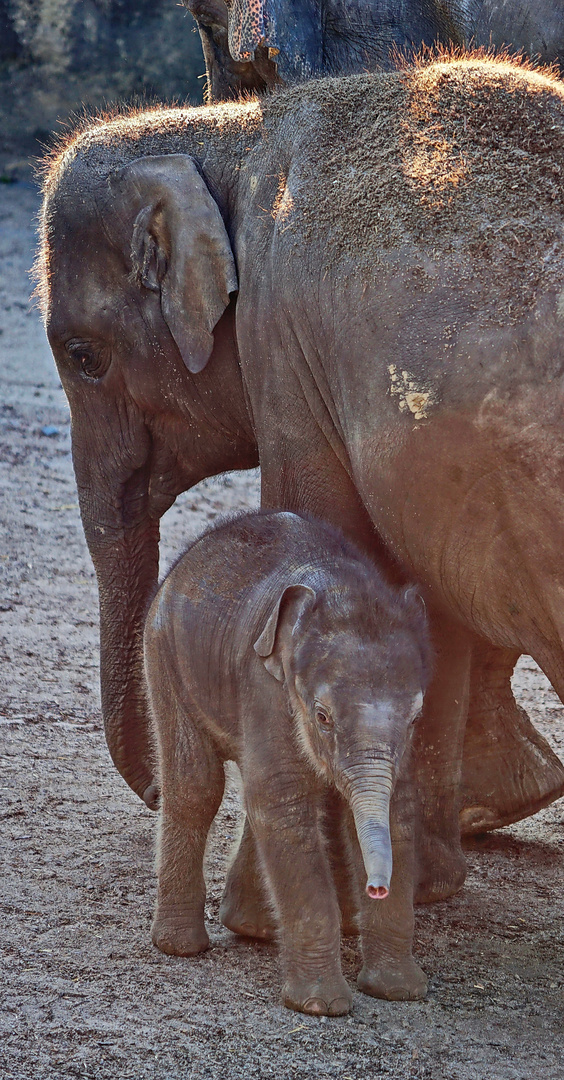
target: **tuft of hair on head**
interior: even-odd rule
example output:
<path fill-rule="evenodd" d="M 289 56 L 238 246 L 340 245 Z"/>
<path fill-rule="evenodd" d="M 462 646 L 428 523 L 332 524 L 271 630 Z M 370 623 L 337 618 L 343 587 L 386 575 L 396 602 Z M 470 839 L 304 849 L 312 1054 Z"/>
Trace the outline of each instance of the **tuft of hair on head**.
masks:
<path fill-rule="evenodd" d="M 122 102 L 108 103 L 97 108 L 83 107 L 72 112 L 62 131 L 54 135 L 48 143 L 42 144 L 43 153 L 35 162 L 34 171 L 44 198 L 57 181 L 62 167 L 70 161 L 82 142 L 88 142 L 100 129 L 114 123 L 125 123 L 136 120 L 140 115 L 148 115 L 176 109 L 188 109 L 192 107 L 190 103 L 175 98 L 163 105 L 154 95 L 137 94 Z"/>
<path fill-rule="evenodd" d="M 462 46 L 454 44 L 437 44 L 430 46 L 423 44 L 415 53 L 409 54 L 404 50 L 396 47 L 392 50 L 392 57 L 397 70 L 402 73 L 417 72 L 438 65 L 460 67 L 480 64 L 504 67 L 509 71 L 533 72 L 541 75 L 550 81 L 557 82 L 561 81 L 561 74 L 557 62 L 548 64 L 537 58 L 528 56 L 524 51 L 513 49 L 505 45 L 497 49 L 493 46 Z"/>
<path fill-rule="evenodd" d="M 30 271 L 30 277 L 34 287 L 30 299 L 39 309 L 45 322 L 49 297 L 50 275 L 49 245 L 48 240 L 49 222 L 48 199 L 55 188 L 63 171 L 71 164 L 81 144 L 89 141 L 103 126 L 122 121 L 130 121 L 142 113 L 155 113 L 161 111 L 162 107 L 157 100 L 137 96 L 128 102 L 108 105 L 95 109 L 84 107 L 71 113 L 61 132 L 55 133 L 49 141 L 41 144 L 42 154 L 33 162 L 33 172 L 40 189 L 42 204 L 36 218 L 38 239 L 37 253 Z M 176 107 L 173 102 L 169 107 Z"/>

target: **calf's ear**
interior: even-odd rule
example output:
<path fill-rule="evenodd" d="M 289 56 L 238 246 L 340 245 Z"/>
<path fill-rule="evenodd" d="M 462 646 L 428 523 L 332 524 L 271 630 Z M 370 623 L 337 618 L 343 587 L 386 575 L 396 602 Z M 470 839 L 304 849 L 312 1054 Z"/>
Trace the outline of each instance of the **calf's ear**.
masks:
<path fill-rule="evenodd" d="M 290 646 L 292 636 L 298 633 L 301 621 L 306 613 L 314 604 L 317 595 L 309 586 L 298 584 L 286 588 L 280 596 L 270 614 L 262 632 L 253 645 L 254 650 L 263 661 L 266 669 L 279 682 L 284 682 L 283 651 Z"/>
<path fill-rule="evenodd" d="M 110 198 L 117 202 L 121 218 L 135 212 L 129 252 L 132 276 L 139 286 L 160 294 L 161 312 L 188 370 L 195 375 L 205 367 L 213 348 L 213 330 L 238 286 L 235 262 L 228 235 L 219 209 L 192 159 L 186 155 L 167 155 L 160 157 L 145 157 L 136 160 L 109 176 Z"/>

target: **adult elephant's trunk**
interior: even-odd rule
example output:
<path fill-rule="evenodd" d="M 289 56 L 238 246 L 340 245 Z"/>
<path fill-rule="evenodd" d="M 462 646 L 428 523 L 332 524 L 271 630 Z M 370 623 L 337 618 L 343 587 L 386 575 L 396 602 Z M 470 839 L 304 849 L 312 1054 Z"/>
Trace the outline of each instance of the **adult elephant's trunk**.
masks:
<path fill-rule="evenodd" d="M 389 818 L 389 811 L 394 779 L 394 768 L 391 762 L 386 760 L 377 760 L 365 765 L 346 769 L 346 797 L 352 811 L 367 878 L 366 891 L 371 899 L 384 899 L 389 893 L 392 871 L 392 853 Z"/>
<path fill-rule="evenodd" d="M 115 766 L 132 789 L 152 808 L 156 808 L 157 790 L 155 785 L 150 727 L 144 683 L 142 646 L 144 618 L 157 585 L 159 531 L 158 522 L 147 521 L 128 530 L 118 539 L 112 541 L 104 548 L 91 549 L 98 579 L 100 607 L 100 650 L 102 707 L 107 745 Z"/>
<path fill-rule="evenodd" d="M 158 577 L 160 506 L 158 512 L 150 503 L 150 441 L 147 437 L 127 472 L 114 461 L 115 473 L 111 479 L 96 467 L 97 456 L 92 449 L 89 458 L 73 449 L 83 527 L 98 579 L 100 615 L 101 677 L 102 708 L 106 739 L 114 764 L 127 783 L 151 808 L 155 808 L 158 793 L 155 785 L 150 722 L 144 684 L 142 643 L 145 616 L 156 589 Z"/>

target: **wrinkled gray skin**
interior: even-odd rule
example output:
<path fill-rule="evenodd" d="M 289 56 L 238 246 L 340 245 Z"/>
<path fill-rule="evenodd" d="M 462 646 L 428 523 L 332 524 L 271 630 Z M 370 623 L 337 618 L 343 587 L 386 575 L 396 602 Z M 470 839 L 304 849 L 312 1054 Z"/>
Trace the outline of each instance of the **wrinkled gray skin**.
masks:
<path fill-rule="evenodd" d="M 237 9 L 222 0 L 183 0 L 197 21 L 205 56 L 210 100 L 219 101 L 238 97 L 242 92 L 262 92 L 319 75 L 340 75 L 387 69 L 394 66 L 394 49 L 407 56 L 424 46 L 454 45 L 506 47 L 546 63 L 559 63 L 564 69 L 564 0 L 449 0 L 401 3 L 397 0 L 265 0 L 252 5 L 261 25 L 251 40 L 242 41 L 247 51 L 241 52 Z M 240 0 L 242 9 L 248 13 L 251 0 Z"/>
<path fill-rule="evenodd" d="M 358 986 L 368 994 L 397 1000 L 424 997 L 427 980 L 411 955 L 413 923 L 413 803 L 404 751 L 423 700 L 430 660 L 424 607 L 414 590 L 391 590 L 371 562 L 328 526 L 292 514 L 264 512 L 230 521 L 197 540 L 167 576 L 149 611 L 145 633 L 145 665 L 157 740 L 162 804 L 159 841 L 157 906 L 152 929 L 153 942 L 164 952 L 186 956 L 205 950 L 210 943 L 204 925 L 203 857 L 207 835 L 224 793 L 224 760 L 236 760 L 241 770 L 245 806 L 280 930 L 284 982 L 283 999 L 287 1007 L 318 1015 L 344 1015 L 350 1010 L 351 994 L 341 973 L 339 908 L 320 824 L 329 787 L 340 794 L 352 818 L 353 862 L 358 872 L 363 962 Z"/>
<path fill-rule="evenodd" d="M 102 189 L 84 217 L 76 198 L 56 210 L 58 235 L 49 323 L 72 416 L 73 459 L 85 534 L 97 574 L 100 604 L 102 704 L 106 737 L 114 763 L 128 784 L 150 805 L 156 805 L 151 742 L 149 734 L 139 645 L 147 608 L 157 586 L 160 518 L 178 494 L 205 478 L 233 468 L 251 468 L 258 464 L 256 441 L 246 410 L 239 366 L 235 361 L 234 306 L 224 292 L 224 313 L 215 326 L 212 363 L 195 379 L 180 359 L 178 349 L 163 316 L 160 299 L 151 287 L 130 281 L 132 230 L 138 209 L 126 207 L 117 190 Z M 174 220 L 177 300 L 180 306 L 182 288 L 191 304 L 199 284 L 185 266 L 183 227 Z M 211 223 L 205 220 L 203 230 L 206 246 Z M 226 288 L 236 284 L 231 268 Z M 59 327 L 65 346 L 61 349 L 57 335 Z M 216 222 L 224 229 L 217 207 Z"/>
<path fill-rule="evenodd" d="M 215 102 L 237 97 L 242 93 L 260 93 L 313 76 L 346 74 L 394 67 L 394 49 L 406 56 L 424 46 L 470 44 L 498 48 L 505 46 L 547 63 L 559 62 L 564 66 L 564 0 L 550 0 L 533 4 L 528 0 L 454 0 L 399 4 L 397 0 L 271 0 L 253 6 L 255 20 L 262 21 L 263 41 L 248 40 L 254 24 L 245 27 L 246 39 L 238 34 L 240 11 L 249 12 L 249 4 L 244 0 L 235 8 L 221 0 L 184 0 L 198 24 L 206 60 L 209 99 Z M 563 791 L 564 772 L 512 697 L 511 678 L 519 651 L 495 648 L 476 638 L 471 665 L 469 715 L 465 739 L 460 823 L 463 833 L 479 832 L 508 824 L 541 808 Z M 241 47 L 252 50 L 241 56 Z"/>
<path fill-rule="evenodd" d="M 557 63 L 564 72 L 564 0 L 481 0 L 477 0 L 468 30 L 476 44 L 487 46 L 491 43 L 496 49 L 505 46 L 548 64 Z"/>
<path fill-rule="evenodd" d="M 537 538 L 551 554 L 531 560 L 519 500 L 530 482 L 520 474 L 528 458 L 518 451 L 530 427 L 515 424 L 512 403 L 499 410 L 511 428 L 517 463 L 507 462 L 504 439 L 493 475 L 498 478 L 482 516 L 470 516 L 476 476 L 493 454 L 494 434 L 467 419 L 497 392 L 510 403 L 504 368 L 469 351 L 443 397 L 440 354 L 419 357 L 420 377 L 437 381 L 436 406 L 423 424 L 401 410 L 390 388 L 389 366 L 397 360 L 394 343 L 383 339 L 378 311 L 387 312 L 399 286 L 393 244 L 369 289 L 355 261 L 338 254 L 322 272 L 327 236 L 294 218 L 289 230 L 274 210 L 281 171 L 298 181 L 303 169 L 317 170 L 309 158 L 322 118 L 308 96 L 318 91 L 313 86 L 276 98 L 266 138 L 260 106 L 247 104 L 200 110 L 162 110 L 91 127 L 54 161 L 45 189 L 43 286 L 47 329 L 72 412 L 73 453 L 83 520 L 100 587 L 103 703 L 108 746 L 123 777 L 150 803 L 155 797 L 138 645 L 144 617 L 156 585 L 159 517 L 181 489 L 222 469 L 255 465 L 259 443 L 266 504 L 309 511 L 344 528 L 365 549 L 387 558 L 377 533 L 386 540 L 391 572 L 425 582 L 435 654 L 435 674 L 428 693 L 428 745 L 435 747 L 435 764 L 420 753 L 427 802 L 420 817 L 419 898 L 432 899 L 454 890 L 463 878 L 457 819 L 460 794 L 460 761 L 472 663 L 475 673 L 465 750 L 470 766 L 462 780 L 470 827 L 515 819 L 562 794 L 562 767 L 523 718 L 520 730 L 508 679 L 519 651 L 531 651 L 560 693 L 561 634 L 550 615 L 561 551 L 558 489 L 536 484 L 530 507 L 541 501 Z M 541 401 L 526 415 L 539 417 L 539 444 L 532 453 L 531 475 L 541 479 L 558 458 L 560 422 Z M 227 926 L 268 936 L 264 913 L 246 908 L 233 873 L 223 916 Z M 514 374 L 541 395 L 546 361 L 532 348 Z M 419 326 L 399 294 L 397 335 L 407 334 L 407 357 L 416 357 Z M 335 110 L 333 137 L 340 146 L 339 96 L 349 83 L 332 82 L 327 117 Z M 508 541 L 486 554 L 492 515 L 500 514 Z M 253 876 L 252 855 L 243 844 L 241 861 L 244 882 Z M 415 260 L 428 259 L 424 215 Z M 477 320 L 455 304 L 450 325 Z M 457 551 L 466 551 L 464 590 L 460 587 Z M 506 600 L 514 581 L 524 594 L 517 607 Z M 424 438 L 440 443 L 423 454 L 410 440 Z M 425 307 L 429 327 L 445 306 Z M 439 272 L 457 283 L 460 271 L 447 266 Z M 236 261 L 240 288 L 236 309 L 233 297 Z M 336 306 L 347 318 L 326 323 Z M 484 226 L 476 206 L 472 234 Z M 457 512 L 465 522 L 457 547 Z M 361 210 L 349 207 L 352 229 Z M 310 142 L 294 137 L 302 124 Z M 376 115 L 391 106 L 376 100 Z M 553 325 L 543 320 L 542 341 Z M 419 298 L 427 304 L 425 276 Z M 469 460 L 455 464 L 465 446 Z M 382 120 L 393 130 L 394 114 Z"/>

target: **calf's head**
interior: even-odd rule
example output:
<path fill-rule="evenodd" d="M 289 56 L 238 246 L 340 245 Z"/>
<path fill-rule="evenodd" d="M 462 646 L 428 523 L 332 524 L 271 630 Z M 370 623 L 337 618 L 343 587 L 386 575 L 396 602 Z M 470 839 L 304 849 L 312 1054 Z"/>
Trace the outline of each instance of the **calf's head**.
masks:
<path fill-rule="evenodd" d="M 371 898 L 385 898 L 389 892 L 392 869 L 389 811 L 390 800 L 413 722 L 421 710 L 429 669 L 429 650 L 424 605 L 413 589 L 399 594 L 379 584 L 374 590 L 366 579 L 366 570 L 349 569 L 343 576 L 315 589 L 305 584 L 291 585 L 283 591 L 254 647 L 269 673 L 285 686 L 295 719 L 297 739 L 313 767 L 342 793 L 352 811 L 367 876 L 366 891 Z"/>

